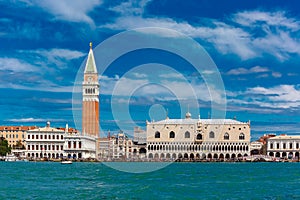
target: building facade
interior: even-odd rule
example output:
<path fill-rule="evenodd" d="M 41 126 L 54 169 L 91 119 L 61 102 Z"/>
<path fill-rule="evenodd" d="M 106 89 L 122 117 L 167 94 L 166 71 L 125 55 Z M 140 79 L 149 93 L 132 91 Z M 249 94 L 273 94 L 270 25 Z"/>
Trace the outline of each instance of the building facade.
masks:
<path fill-rule="evenodd" d="M 246 122 L 246 123 L 230 119 L 199 119 L 192 119 L 190 113 L 187 113 L 185 119 L 170 119 L 168 118 L 164 120 L 155 122 L 147 122 L 147 128 L 146 132 L 147 136 L 147 158 L 151 160 L 167 160 L 186 159 L 190 160 L 205 159 L 216 159 L 223 160 L 239 158 L 250 155 L 250 122 Z"/>
<path fill-rule="evenodd" d="M 66 133 L 64 137 L 64 152 L 66 157 L 70 159 L 70 158 L 75 159 L 95 159 L 96 157 L 96 138 L 93 136 L 85 135 L 81 135 L 78 133 Z"/>
<path fill-rule="evenodd" d="M 36 126 L 0 126 L 0 137 L 4 137 L 8 142 L 9 145 L 14 149 L 19 149 L 23 147 L 23 145 L 26 146 L 25 139 L 26 139 L 27 131 L 30 130 L 37 128 Z"/>
<path fill-rule="evenodd" d="M 85 67 L 84 72 L 84 79 L 82 85 L 83 100 L 82 105 L 82 133 L 92 135 L 96 137 L 99 137 L 99 86 L 97 69 L 96 65 L 92 48 L 92 44 L 90 42 L 90 49 Z"/>
<path fill-rule="evenodd" d="M 268 155 L 275 158 L 296 159 L 297 160 L 299 159 L 300 145 L 300 135 L 287 135 L 283 134 L 283 135 L 276 136 L 274 137 L 268 138 L 267 143 L 267 155 Z"/>
<path fill-rule="evenodd" d="M 50 121 L 49 123 L 48 121 L 46 126 L 42 128 L 38 128 L 31 130 L 27 131 L 26 146 L 27 158 L 36 160 L 37 159 L 56 159 L 63 158 L 64 154 L 64 142 L 65 142 L 64 138 L 66 131 L 66 130 L 57 129 L 57 128 L 50 127 Z"/>

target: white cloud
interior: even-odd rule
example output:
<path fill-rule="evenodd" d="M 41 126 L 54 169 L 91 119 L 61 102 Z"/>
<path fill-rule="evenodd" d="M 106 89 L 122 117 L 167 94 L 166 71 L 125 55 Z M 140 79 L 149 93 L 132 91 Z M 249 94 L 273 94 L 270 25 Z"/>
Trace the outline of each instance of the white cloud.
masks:
<path fill-rule="evenodd" d="M 239 68 L 233 69 L 227 72 L 228 75 L 236 75 L 247 74 L 258 73 L 271 71 L 268 68 L 259 66 L 254 66 L 256 67 L 253 67 L 249 69 L 243 68 Z"/>
<path fill-rule="evenodd" d="M 145 12 L 144 11 L 145 6 L 152 0 L 131 0 L 123 2 L 122 3 L 112 8 L 109 9 L 113 11 L 114 11 L 124 16 L 125 15 L 141 15 Z"/>
<path fill-rule="evenodd" d="M 160 74 L 159 79 L 154 82 L 151 81 L 151 77 L 144 77 L 144 79 L 138 79 L 134 78 L 122 77 L 120 79 L 116 79 L 112 77 L 102 76 L 100 79 L 101 90 L 101 94 L 112 95 L 117 99 L 130 96 L 130 98 L 137 97 L 151 98 L 153 103 L 154 99 L 162 101 L 169 100 L 193 100 L 197 101 L 199 100 L 207 102 L 211 101 L 222 104 L 224 100 L 221 95 L 223 93 L 212 87 L 210 87 L 211 91 L 209 91 L 205 83 L 198 82 L 191 80 L 189 82 L 181 76 L 179 77 L 175 74 Z M 170 76 L 172 77 L 170 80 Z"/>
<path fill-rule="evenodd" d="M 232 20 L 244 26 L 248 26 L 255 25 L 253 26 L 259 25 L 256 23 L 264 23 L 270 26 L 278 26 L 286 28 L 292 30 L 296 31 L 300 29 L 300 25 L 299 21 L 295 20 L 296 19 L 286 17 L 287 13 L 283 11 L 269 12 L 267 12 L 256 10 L 252 11 L 246 11 L 240 12 L 234 15 L 233 16 Z"/>
<path fill-rule="evenodd" d="M 36 122 L 48 122 L 46 121 L 55 122 L 63 122 L 67 120 L 63 119 L 50 119 L 34 118 L 22 118 L 18 119 L 9 119 L 5 121 L 20 123 Z"/>
<path fill-rule="evenodd" d="M 15 58 L 0 58 L 0 70 L 3 71 L 20 72 L 31 72 L 38 71 L 38 68 L 35 66 L 30 64 L 25 61 Z"/>
<path fill-rule="evenodd" d="M 221 54 L 236 54 L 243 60 L 260 57 L 264 54 L 270 54 L 272 55 L 281 61 L 287 60 L 290 56 L 290 54 L 296 54 L 300 55 L 300 40 L 295 37 L 300 29 L 300 23 L 294 17 L 288 17 L 286 12 L 282 11 L 272 12 L 267 12 L 255 10 L 238 12 L 227 18 L 226 22 L 205 19 L 206 23 L 203 25 L 200 20 L 199 25 L 192 25 L 185 21 L 176 21 L 173 19 L 165 17 L 150 17 L 144 18 L 142 14 L 145 4 L 133 4 L 134 1 L 129 1 L 111 9 L 119 13 L 127 13 L 117 18 L 114 22 L 100 26 L 100 28 L 107 28 L 119 30 L 149 27 L 160 27 L 173 29 L 192 37 L 201 39 L 205 42 L 210 42 Z M 138 7 L 138 11 L 129 12 L 130 8 L 136 9 Z M 168 37 L 177 37 L 180 35 L 172 35 Z M 166 36 L 162 33 L 155 33 L 164 36 Z M 262 34 L 257 35 L 258 31 Z"/>
<path fill-rule="evenodd" d="M 276 78 L 279 78 L 283 75 L 281 73 L 277 72 L 272 72 L 272 76 Z"/>
<path fill-rule="evenodd" d="M 263 96 L 267 98 L 272 102 L 282 102 L 280 101 L 289 102 L 296 102 L 300 104 L 300 89 L 296 88 L 296 86 L 294 85 L 279 85 L 270 88 L 260 87 L 249 88 L 247 91 L 247 93 L 252 94 L 265 95 Z"/>
<path fill-rule="evenodd" d="M 93 19 L 87 14 L 91 11 L 97 6 L 101 5 L 102 2 L 99 0 L 91 0 L 87 1 L 77 0 L 49 0 L 51 1 L 45 0 L 26 0 L 25 2 L 29 5 L 34 6 L 38 6 L 55 16 L 56 19 L 69 21 L 74 22 L 83 22 L 87 23 L 91 25 L 95 25 Z"/>

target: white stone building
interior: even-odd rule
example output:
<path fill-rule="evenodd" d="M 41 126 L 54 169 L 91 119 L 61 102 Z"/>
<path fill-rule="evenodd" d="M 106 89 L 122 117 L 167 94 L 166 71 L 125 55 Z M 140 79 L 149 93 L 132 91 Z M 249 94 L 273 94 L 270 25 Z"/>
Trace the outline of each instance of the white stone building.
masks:
<path fill-rule="evenodd" d="M 33 129 L 27 131 L 26 146 L 26 154 L 27 158 L 32 159 L 42 159 L 40 158 L 55 159 L 62 158 L 64 155 L 64 151 L 63 147 L 65 141 L 64 140 L 65 130 L 50 127 L 50 122 L 47 122 L 47 123 L 46 127 Z"/>
<path fill-rule="evenodd" d="M 50 126 L 50 122 L 47 122 L 46 126 L 42 128 L 38 128 L 31 130 L 27 131 L 26 146 L 26 158 L 35 160 L 44 159 L 60 159 L 64 158 L 79 159 L 96 159 L 96 138 L 92 136 L 86 135 L 81 135 L 76 129 L 70 128 L 66 124 L 66 128 L 54 128 Z"/>
<path fill-rule="evenodd" d="M 75 159 L 95 159 L 96 157 L 96 138 L 93 136 L 85 135 L 81 135 L 78 133 L 66 133 L 64 137 L 64 152 L 67 158 L 70 159 L 70 158 Z"/>
<path fill-rule="evenodd" d="M 267 155 L 268 155 L 275 158 L 282 158 L 295 159 L 299 159 L 300 145 L 300 135 L 287 135 L 283 134 L 283 135 L 276 136 L 274 137 L 268 138 L 267 143 Z"/>
<path fill-rule="evenodd" d="M 167 119 L 155 122 L 147 122 L 147 128 L 146 132 L 147 136 L 147 158 L 151 160 L 164 160 L 187 159 L 218 159 L 223 160 L 246 156 L 250 155 L 250 122 L 242 122 L 230 119 L 199 119 L 192 119 L 190 113 L 187 113 L 185 119 Z"/>

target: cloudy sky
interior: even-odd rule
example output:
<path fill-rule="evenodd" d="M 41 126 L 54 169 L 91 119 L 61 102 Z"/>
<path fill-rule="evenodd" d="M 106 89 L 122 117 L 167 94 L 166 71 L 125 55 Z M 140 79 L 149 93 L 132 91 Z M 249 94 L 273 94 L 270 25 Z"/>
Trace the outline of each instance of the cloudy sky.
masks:
<path fill-rule="evenodd" d="M 127 30 L 148 27 L 157 27 L 171 29 L 195 40 L 207 51 L 221 75 L 226 96 L 226 117 L 251 122 L 254 137 L 268 132 L 287 133 L 300 133 L 300 86 L 299 82 L 300 44 L 300 6 L 297 0 L 291 1 L 270 0 L 260 1 L 256 0 L 239 2 L 234 0 L 225 1 L 209 0 L 166 0 L 118 1 L 92 0 L 88 1 L 70 0 L 61 1 L 57 0 L 23 0 L 21 1 L 0 1 L 1 10 L 0 17 L 0 90 L 1 94 L 0 105 L 0 124 L 25 125 L 44 125 L 45 121 L 50 120 L 54 126 L 63 126 L 66 122 L 75 127 L 72 110 L 72 103 L 80 101 L 79 97 L 73 94 L 74 83 L 89 50 L 90 40 L 96 46 L 110 37 Z M 100 102 L 101 126 L 104 131 L 119 129 L 117 122 L 128 123 L 125 129 L 132 130 L 134 125 L 145 126 L 145 120 L 159 120 L 165 116 L 167 111 L 170 118 L 181 118 L 188 109 L 196 119 L 199 113 L 203 119 L 211 116 L 213 112 L 211 107 L 213 103 L 220 104 L 221 98 L 218 89 L 209 91 L 207 83 L 202 74 L 211 74 L 210 70 L 204 70 L 199 75 L 187 61 L 171 53 L 157 50 L 133 51 L 115 60 L 100 76 L 101 98 Z M 130 119 L 112 114 L 112 108 L 121 112 L 124 106 L 129 107 Z M 160 78 L 153 82 L 152 77 Z M 174 37 L 174 35 L 165 35 L 165 37 Z"/>

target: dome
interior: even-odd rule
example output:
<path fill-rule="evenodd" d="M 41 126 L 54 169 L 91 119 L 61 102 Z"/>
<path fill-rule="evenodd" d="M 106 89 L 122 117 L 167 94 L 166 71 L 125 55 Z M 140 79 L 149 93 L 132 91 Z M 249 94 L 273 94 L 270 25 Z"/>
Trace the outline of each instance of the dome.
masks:
<path fill-rule="evenodd" d="M 185 119 L 190 119 L 191 117 L 191 113 L 189 112 L 187 112 L 185 117 L 187 118 Z"/>

